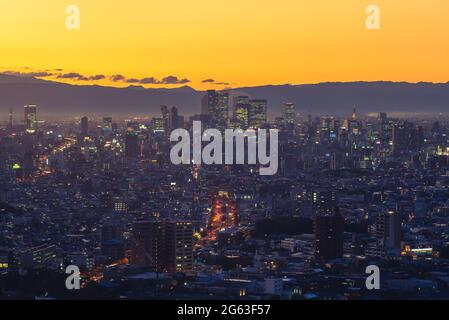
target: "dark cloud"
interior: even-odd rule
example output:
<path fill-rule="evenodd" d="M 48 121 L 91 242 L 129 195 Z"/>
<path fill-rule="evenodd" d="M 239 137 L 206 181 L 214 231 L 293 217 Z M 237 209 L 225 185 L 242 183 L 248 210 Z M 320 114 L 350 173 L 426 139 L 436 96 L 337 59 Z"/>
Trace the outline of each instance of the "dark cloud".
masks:
<path fill-rule="evenodd" d="M 151 77 L 145 77 L 147 78 L 140 79 L 139 82 L 141 84 L 158 84 L 161 82 L 156 79 L 157 78 Z"/>
<path fill-rule="evenodd" d="M 209 78 L 210 79 L 206 79 L 201 82 L 204 83 L 209 83 L 217 85 L 230 85 L 230 83 L 226 82 L 217 82 L 216 80 Z"/>
<path fill-rule="evenodd" d="M 61 72 L 64 70 L 60 68 L 55 68 L 57 69 L 47 69 L 44 71 L 51 72 Z"/>
<path fill-rule="evenodd" d="M 91 76 L 85 76 L 79 73 L 74 72 L 66 73 L 54 73 L 54 71 L 62 71 L 62 69 L 54 69 L 52 70 L 48 69 L 44 71 L 29 71 L 25 72 L 13 71 L 5 71 L 1 73 L 4 74 L 22 77 L 36 77 L 36 78 L 56 76 L 56 78 L 61 79 L 68 79 L 78 81 L 96 81 L 105 79 L 106 77 L 105 75 L 99 74 Z M 27 68 L 28 71 L 31 68 Z"/>
<path fill-rule="evenodd" d="M 134 78 L 130 78 L 125 80 L 126 83 L 131 83 L 136 84 L 134 83 L 143 84 L 156 84 L 161 83 L 156 78 L 152 77 L 148 77 L 140 79 Z"/>
<path fill-rule="evenodd" d="M 48 77 L 53 75 L 54 74 L 49 72 L 43 71 L 38 71 L 26 72 L 8 71 L 3 71 L 5 72 L 1 72 L 1 74 L 8 75 L 16 76 L 21 77 Z"/>
<path fill-rule="evenodd" d="M 79 73 L 73 72 L 69 73 L 61 74 L 57 75 L 57 78 L 62 79 L 68 79 L 80 81 L 95 81 L 102 80 L 106 78 L 106 76 L 102 74 L 100 74 L 89 76 L 85 76 Z"/>
<path fill-rule="evenodd" d="M 131 79 L 127 79 L 126 82 L 129 83 L 140 83 L 140 80 L 135 78 L 129 78 Z"/>
<path fill-rule="evenodd" d="M 82 75 L 78 73 L 72 72 L 71 73 L 59 74 L 57 77 L 57 78 L 62 79 L 68 79 L 81 81 L 85 81 L 89 80 L 89 78 Z"/>
<path fill-rule="evenodd" d="M 126 77 L 120 74 L 115 74 L 117 75 L 113 75 L 109 78 L 113 81 L 116 82 L 125 81 Z"/>
<path fill-rule="evenodd" d="M 191 81 L 187 79 L 179 79 L 178 77 L 174 76 L 168 76 L 164 78 L 163 78 L 161 82 L 159 83 L 164 84 L 183 84 L 188 83 Z"/>
<path fill-rule="evenodd" d="M 91 80 L 96 81 L 105 79 L 106 77 L 105 75 L 99 74 L 97 75 L 96 75 L 88 77 L 90 81 Z"/>
<path fill-rule="evenodd" d="M 57 78 L 60 79 L 68 79 L 78 81 L 96 81 L 105 79 L 106 77 L 105 75 L 101 74 L 94 75 L 90 76 L 86 76 L 79 73 L 74 72 L 70 72 L 70 73 L 61 73 L 57 75 Z"/>
<path fill-rule="evenodd" d="M 118 74 L 107 76 L 103 74 L 98 74 L 89 76 L 76 72 L 72 72 L 62 73 L 62 69 L 48 69 L 44 71 L 28 71 L 24 72 L 14 71 L 8 71 L 0 72 L 0 74 L 28 77 L 49 77 L 53 76 L 58 79 L 62 79 L 76 81 L 97 81 L 107 79 L 107 78 L 114 82 L 122 82 L 131 84 L 154 85 L 168 85 L 185 84 L 191 82 L 188 78 L 180 78 L 172 75 L 165 77 L 161 80 L 154 77 L 134 78 L 128 78 L 124 75 Z M 205 83 L 215 83 L 214 79 L 209 79 L 202 81 Z M 29 70 L 33 70 L 30 67 Z"/>
<path fill-rule="evenodd" d="M 159 80 L 154 77 L 147 77 L 139 79 L 135 78 L 131 78 L 127 79 L 125 77 L 121 78 L 117 78 L 112 81 L 123 81 L 127 83 L 149 84 L 157 85 L 160 84 L 183 84 L 188 83 L 191 81 L 187 79 L 179 79 L 178 77 L 174 76 L 169 76 Z"/>

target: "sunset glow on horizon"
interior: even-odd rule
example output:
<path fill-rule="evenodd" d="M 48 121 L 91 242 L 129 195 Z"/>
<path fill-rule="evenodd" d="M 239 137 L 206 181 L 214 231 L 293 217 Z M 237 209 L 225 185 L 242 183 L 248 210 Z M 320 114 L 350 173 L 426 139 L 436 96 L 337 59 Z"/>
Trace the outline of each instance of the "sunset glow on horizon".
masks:
<path fill-rule="evenodd" d="M 449 82 L 449 22 L 449 1 L 445 0 L 375 0 L 371 1 L 349 0 L 342 1 L 328 0 L 220 0 L 215 1 L 193 0 L 131 0 L 127 1 L 85 0 L 62 1 L 48 0 L 0 0 L 1 55 L 0 72 L 49 72 L 47 79 L 77 84 L 94 84 L 120 86 L 141 85 L 148 87 L 175 87 L 186 85 L 199 89 L 219 89 L 234 87 L 289 83 L 294 84 L 334 81 L 371 81 L 380 80 L 417 82 L 422 81 Z M 373 3 L 380 8 L 381 30 L 369 30 L 365 27 L 366 7 Z M 65 8 L 70 5 L 80 6 L 81 30 L 67 30 Z M 124 81 L 112 81 L 113 74 L 123 76 Z"/>

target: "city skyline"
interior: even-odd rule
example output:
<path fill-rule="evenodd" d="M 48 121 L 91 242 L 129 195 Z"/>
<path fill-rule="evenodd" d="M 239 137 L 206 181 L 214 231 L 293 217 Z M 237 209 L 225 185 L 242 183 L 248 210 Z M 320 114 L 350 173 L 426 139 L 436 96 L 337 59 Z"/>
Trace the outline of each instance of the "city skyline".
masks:
<path fill-rule="evenodd" d="M 186 118 L 179 108 L 162 105 L 157 117 L 123 120 L 108 115 L 100 119 L 81 118 L 77 121 L 42 121 L 39 105 L 24 105 L 21 120 L 0 127 L 0 230 L 0 299 L 128 299 L 171 300 L 175 299 L 224 300 L 272 300 L 447 299 L 447 272 L 449 253 L 447 234 L 449 146 L 448 137 L 449 117 L 400 119 L 384 112 L 366 118 L 355 109 L 345 116 L 298 114 L 295 104 L 284 103 L 282 116 L 270 121 L 266 117 L 265 101 L 259 97 L 238 96 L 233 99 L 222 93 L 206 92 L 202 113 Z M 204 121 L 204 127 L 226 124 L 222 129 L 271 128 L 279 133 L 279 169 L 274 175 L 262 176 L 262 163 L 224 164 L 174 163 L 170 157 L 174 144 L 170 136 L 177 128 L 195 132 L 195 121 Z M 82 274 L 76 283 L 76 274 L 66 279 L 67 269 Z M 236 159 L 246 151 L 236 151 L 233 155 Z"/>
<path fill-rule="evenodd" d="M 0 300 L 153 300 L 167 316 L 270 316 L 284 309 L 284 301 L 339 300 L 449 300 L 449 43 L 443 36 L 449 33 L 448 0 L 342 0 L 213 0 L 148 0 L 108 1 L 0 0 L 2 59 L 0 63 Z M 291 315 L 302 308 L 296 302 Z"/>

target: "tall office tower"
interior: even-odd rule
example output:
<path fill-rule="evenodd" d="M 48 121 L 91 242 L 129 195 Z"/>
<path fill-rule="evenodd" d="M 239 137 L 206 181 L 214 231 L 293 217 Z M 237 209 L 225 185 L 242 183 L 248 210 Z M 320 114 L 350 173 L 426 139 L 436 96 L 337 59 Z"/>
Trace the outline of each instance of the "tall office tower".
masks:
<path fill-rule="evenodd" d="M 89 119 L 87 117 L 83 117 L 81 120 L 80 127 L 81 136 L 84 137 L 88 136 L 89 126 Z"/>
<path fill-rule="evenodd" d="M 423 146 L 425 138 L 425 132 L 423 126 L 418 126 L 414 129 L 414 133 L 413 135 L 415 138 L 413 142 L 412 140 L 413 147 L 414 145 L 414 150 L 420 150 Z"/>
<path fill-rule="evenodd" d="M 209 115 L 210 117 L 211 126 L 217 129 L 222 130 L 226 129 L 228 125 L 229 98 L 229 93 L 225 92 L 218 92 L 214 90 L 209 90 L 203 98 L 202 101 L 202 114 Z"/>
<path fill-rule="evenodd" d="M 158 272 L 177 272 L 188 273 L 193 271 L 193 226 L 191 222 L 175 221 L 141 221 L 134 224 L 133 236 L 132 263 L 149 267 Z"/>
<path fill-rule="evenodd" d="M 167 269 L 169 272 L 186 273 L 190 273 L 194 271 L 193 258 L 193 226 L 192 222 L 184 221 L 171 221 L 166 223 L 166 240 L 169 245 L 168 248 L 168 264 Z"/>
<path fill-rule="evenodd" d="M 267 100 L 261 99 L 256 99 L 248 101 L 250 105 L 249 112 L 249 126 L 252 128 L 257 129 L 263 127 L 267 122 Z"/>
<path fill-rule="evenodd" d="M 244 130 L 248 129 L 249 125 L 249 111 L 250 107 L 249 103 L 238 103 L 234 108 L 234 114 L 232 120 L 232 124 L 233 128 L 238 128 Z"/>
<path fill-rule="evenodd" d="M 411 151 L 416 151 L 418 147 L 419 143 L 418 139 L 420 139 L 417 128 L 411 123 L 406 121 L 400 122 L 395 124 L 392 129 L 392 150 L 395 155 L 399 155 L 403 153 L 407 153 Z"/>
<path fill-rule="evenodd" d="M 294 127 L 294 126 L 296 123 L 296 109 L 294 104 L 292 103 L 284 103 L 282 111 L 284 120 L 287 127 Z"/>
<path fill-rule="evenodd" d="M 180 122 L 181 118 L 178 114 L 178 110 L 176 107 L 172 107 L 169 112 L 168 115 L 168 123 L 167 127 L 169 134 L 174 130 L 179 128 L 182 127 Z"/>
<path fill-rule="evenodd" d="M 208 90 L 206 94 L 203 97 L 201 103 L 201 114 L 206 115 L 210 115 L 212 112 L 212 108 L 218 104 L 218 97 L 217 99 L 218 94 L 217 91 L 213 90 Z"/>
<path fill-rule="evenodd" d="M 312 203 L 312 207 L 316 215 L 331 215 L 335 213 L 337 206 L 337 196 L 335 191 L 331 190 L 321 190 L 312 192 L 312 197 L 311 199 Z"/>
<path fill-rule="evenodd" d="M 128 158 L 138 158 L 139 152 L 138 140 L 138 136 L 136 132 L 132 131 L 128 131 L 125 136 L 125 156 Z"/>
<path fill-rule="evenodd" d="M 161 108 L 161 113 L 164 124 L 164 132 L 169 132 L 169 127 L 168 129 L 169 121 L 169 111 L 168 106 L 164 105 L 162 105 Z"/>
<path fill-rule="evenodd" d="M 24 108 L 24 122 L 25 128 L 27 132 L 32 133 L 36 132 L 37 128 L 37 106 L 35 105 L 25 105 Z"/>
<path fill-rule="evenodd" d="M 168 119 L 169 112 L 168 107 L 169 106 L 163 105 L 161 107 L 161 112 L 162 116 L 164 119 Z"/>
<path fill-rule="evenodd" d="M 358 115 L 356 109 L 357 108 L 354 108 L 351 119 L 348 121 L 349 127 L 348 125 L 349 132 L 352 137 L 357 136 L 361 134 L 361 124 L 358 120 Z"/>
<path fill-rule="evenodd" d="M 401 152 L 405 147 L 404 143 L 405 137 L 405 128 L 404 123 L 397 123 L 392 127 L 392 131 L 391 135 L 392 139 L 392 151 L 395 155 L 399 155 Z"/>
<path fill-rule="evenodd" d="M 249 104 L 250 99 L 249 96 L 237 96 L 233 98 L 233 103 L 234 109 L 237 105 L 242 104 Z"/>
<path fill-rule="evenodd" d="M 164 223 L 157 221 L 139 221 L 134 224 L 133 233 L 132 255 L 131 260 L 132 264 L 146 266 L 151 268 L 155 271 L 162 272 L 166 272 L 166 266 L 165 264 L 167 252 L 167 244 L 165 240 L 165 232 Z"/>
<path fill-rule="evenodd" d="M 343 244 L 344 222 L 343 216 L 341 216 L 337 207 L 335 207 L 333 214 L 320 214 L 316 216 L 315 221 L 315 257 L 319 260 L 329 260 L 341 258 L 343 255 Z"/>
<path fill-rule="evenodd" d="M 249 103 L 250 99 L 248 96 L 237 96 L 233 98 L 233 115 L 231 119 L 231 124 L 234 129 L 237 129 L 235 128 L 246 130 L 249 126 L 249 111 L 250 107 Z"/>
<path fill-rule="evenodd" d="M 388 146 L 392 138 L 392 125 L 394 122 L 393 120 L 389 120 L 387 113 L 383 112 L 381 112 L 378 117 L 380 132 L 380 138 L 383 146 Z"/>
<path fill-rule="evenodd" d="M 401 230 L 402 218 L 400 213 L 394 210 L 385 210 L 376 217 L 376 225 L 375 223 L 376 236 L 378 240 L 378 255 L 381 256 L 388 253 L 399 254 L 401 247 Z"/>

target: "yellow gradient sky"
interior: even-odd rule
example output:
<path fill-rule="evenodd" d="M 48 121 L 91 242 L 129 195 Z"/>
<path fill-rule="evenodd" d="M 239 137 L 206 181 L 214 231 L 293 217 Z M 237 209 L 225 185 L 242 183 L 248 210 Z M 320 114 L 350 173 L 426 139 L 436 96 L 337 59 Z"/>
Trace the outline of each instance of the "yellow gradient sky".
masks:
<path fill-rule="evenodd" d="M 122 74 L 129 78 L 153 77 L 160 79 L 170 75 L 190 79 L 194 88 L 223 88 L 227 85 L 203 84 L 202 80 L 210 78 L 233 87 L 291 83 L 313 83 L 327 81 L 377 80 L 447 82 L 449 78 L 449 0 L 441 0 L 194 0 L 0 0 L 0 71 L 16 71 L 58 69 L 88 76 L 99 74 L 109 75 Z M 79 31 L 67 30 L 65 26 L 65 7 L 71 4 L 79 5 L 81 12 L 81 27 Z M 370 4 L 377 4 L 381 10 L 381 30 L 367 30 L 365 26 L 365 7 Z M 105 79 L 101 81 L 75 81 L 79 84 L 93 83 L 122 86 L 130 85 Z"/>

